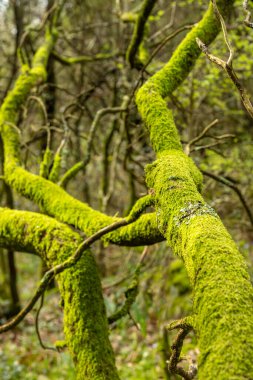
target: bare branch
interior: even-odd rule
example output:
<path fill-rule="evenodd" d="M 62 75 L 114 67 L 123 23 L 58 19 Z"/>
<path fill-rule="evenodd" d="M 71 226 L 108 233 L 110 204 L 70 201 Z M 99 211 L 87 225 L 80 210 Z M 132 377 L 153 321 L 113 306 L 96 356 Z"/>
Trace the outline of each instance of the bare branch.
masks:
<path fill-rule="evenodd" d="M 36 314 L 35 321 L 35 328 L 38 339 L 41 346 L 44 349 L 50 350 L 58 352 L 58 351 L 55 347 L 47 346 L 44 344 L 40 334 L 39 327 L 39 318 L 40 312 L 43 306 L 44 302 L 44 293 L 42 293 L 41 297 L 41 301 L 38 309 Z"/>
<path fill-rule="evenodd" d="M 208 131 L 214 126 L 216 126 L 219 121 L 220 120 L 216 119 L 209 124 L 208 124 L 200 134 L 191 140 L 189 142 L 186 146 L 185 148 L 185 152 L 188 156 L 191 150 L 191 145 L 193 145 L 197 142 L 204 138 Z"/>
<path fill-rule="evenodd" d="M 219 20 L 220 21 L 223 33 L 224 39 L 229 51 L 229 57 L 226 63 L 227 63 L 228 66 L 232 66 L 232 64 L 234 53 L 231 45 L 229 40 L 226 26 L 225 22 L 217 6 L 216 1 L 217 0 L 212 0 L 213 7 L 217 17 Z"/>
<path fill-rule="evenodd" d="M 230 63 L 230 65 L 229 65 L 223 60 L 209 53 L 207 46 L 198 38 L 196 38 L 196 41 L 199 47 L 209 60 L 219 66 L 224 70 L 225 70 L 229 77 L 232 81 L 238 90 L 242 101 L 246 110 L 251 117 L 253 118 L 253 106 L 251 102 L 247 91 L 238 78 Z"/>
<path fill-rule="evenodd" d="M 192 326 L 188 323 L 187 316 L 186 319 L 184 319 L 170 323 L 167 327 L 169 331 L 176 329 L 179 329 L 179 331 L 174 342 L 171 347 L 172 351 L 168 364 L 169 369 L 172 374 L 176 374 L 180 375 L 183 379 L 187 380 L 191 380 L 195 377 L 196 373 L 196 371 L 192 371 L 186 372 L 183 368 L 178 366 L 178 364 L 180 360 L 180 356 L 184 340 L 188 333 L 192 330 Z"/>
<path fill-rule="evenodd" d="M 252 226 L 253 226 L 253 215 L 251 211 L 251 209 L 247 201 L 243 195 L 240 189 L 233 183 L 227 179 L 221 176 L 208 172 L 209 171 L 202 170 L 202 173 L 207 176 L 215 180 L 216 181 L 221 183 L 229 187 L 233 190 L 235 191 L 235 192 L 238 196 L 246 212 Z"/>
<path fill-rule="evenodd" d="M 159 30 L 151 36 L 148 40 L 148 41 L 152 41 L 153 40 L 172 27 L 174 23 L 176 11 L 177 4 L 176 1 L 172 3 L 171 10 L 171 14 L 169 23 L 165 25 L 166 26 Z"/>
<path fill-rule="evenodd" d="M 243 8 L 246 14 L 245 20 L 244 21 L 245 25 L 251 28 L 253 28 L 253 22 L 250 21 L 251 17 L 251 13 L 248 8 L 248 0 L 244 0 L 243 3 Z"/>
<path fill-rule="evenodd" d="M 134 277 L 131 283 L 125 292 L 125 297 L 126 299 L 124 304 L 117 312 L 112 315 L 108 317 L 108 323 L 111 324 L 122 318 L 127 315 L 130 315 L 130 309 L 133 304 L 135 301 L 138 294 L 139 280 L 140 271 L 143 265 L 143 262 L 148 252 L 148 247 L 146 246 L 143 251 L 138 265 L 137 266 L 134 273 Z"/>
<path fill-rule="evenodd" d="M 107 114 L 111 113 L 112 114 L 116 113 L 127 112 L 128 102 L 129 100 L 127 96 L 123 101 L 122 106 L 118 107 L 110 107 L 101 109 L 97 112 L 90 129 L 87 141 L 86 153 L 84 159 L 76 164 L 66 172 L 60 181 L 59 185 L 65 189 L 68 183 L 80 170 L 85 169 L 89 162 L 90 162 L 92 145 L 95 133 L 99 122 L 101 118 Z"/>

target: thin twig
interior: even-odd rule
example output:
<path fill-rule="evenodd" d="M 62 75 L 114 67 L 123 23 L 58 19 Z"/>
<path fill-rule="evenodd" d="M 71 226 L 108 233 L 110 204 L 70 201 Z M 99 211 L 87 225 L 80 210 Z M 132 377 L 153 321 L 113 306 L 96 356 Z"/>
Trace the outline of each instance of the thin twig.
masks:
<path fill-rule="evenodd" d="M 200 134 L 188 142 L 188 143 L 185 148 L 185 152 L 188 156 L 190 152 L 191 150 L 191 145 L 193 145 L 197 142 L 201 140 L 213 126 L 216 126 L 219 121 L 220 120 L 216 119 L 211 122 L 211 123 L 206 126 Z"/>
<path fill-rule="evenodd" d="M 159 30 L 151 36 L 148 40 L 148 42 L 152 41 L 153 40 L 172 27 L 174 23 L 176 10 L 177 5 L 176 1 L 172 4 L 171 9 L 171 14 L 169 23 L 165 25 L 162 29 Z"/>
<path fill-rule="evenodd" d="M 127 96 L 123 101 L 122 106 L 118 107 L 110 107 L 101 109 L 97 112 L 95 117 L 92 123 L 87 140 L 86 151 L 85 156 L 83 160 L 76 164 L 65 173 L 59 183 L 59 185 L 65 188 L 70 180 L 81 170 L 86 168 L 86 167 L 90 161 L 92 145 L 96 130 L 99 122 L 101 118 L 107 114 L 112 114 L 116 113 L 127 112 L 128 102 L 129 100 Z"/>
<path fill-rule="evenodd" d="M 227 179 L 221 176 L 219 176 L 217 175 L 204 170 L 201 170 L 201 171 L 204 175 L 209 177 L 215 180 L 216 181 L 221 183 L 227 186 L 233 190 L 238 196 L 246 212 L 252 226 L 253 226 L 253 215 L 251 211 L 251 209 L 247 201 L 243 195 L 240 189 L 233 183 Z"/>
<path fill-rule="evenodd" d="M 45 293 L 43 292 L 41 296 L 41 301 L 38 309 L 36 314 L 35 321 L 35 328 L 38 339 L 40 344 L 43 349 L 52 350 L 58 352 L 58 351 L 55 347 L 47 346 L 44 344 L 40 334 L 39 327 L 39 318 L 40 312 L 43 306 L 44 302 L 44 297 Z"/>
<path fill-rule="evenodd" d="M 179 331 L 174 342 L 171 347 L 172 351 L 168 364 L 169 369 L 172 374 L 177 374 L 179 375 L 186 380 L 191 380 L 195 377 L 196 373 L 196 371 L 192 371 L 186 372 L 183 368 L 178 366 L 178 364 L 180 360 L 180 356 L 183 344 L 185 338 L 192 329 L 192 326 L 187 322 L 187 318 L 181 320 L 170 323 L 167 327 L 169 331 L 176 329 L 179 329 Z"/>
<path fill-rule="evenodd" d="M 253 22 L 250 21 L 251 17 L 251 13 L 248 8 L 248 0 L 244 0 L 243 3 L 243 8 L 246 14 L 245 20 L 244 21 L 245 25 L 251 28 L 253 28 Z"/>
<path fill-rule="evenodd" d="M 146 246 L 143 251 L 139 262 L 135 270 L 133 279 L 125 292 L 125 297 L 126 299 L 122 307 L 112 315 L 108 317 L 108 323 L 111 324 L 122 318 L 127 315 L 128 315 L 133 319 L 130 313 L 131 306 L 132 306 L 135 301 L 138 294 L 139 281 L 139 277 L 141 269 L 143 265 L 143 262 L 148 252 L 148 246 Z"/>
<path fill-rule="evenodd" d="M 131 102 L 135 94 L 135 93 L 143 79 L 143 75 L 147 68 L 154 58 L 158 53 L 166 44 L 180 33 L 184 31 L 184 30 L 191 29 L 196 25 L 194 24 L 190 24 L 192 25 L 187 25 L 180 27 L 170 34 L 164 38 L 154 50 L 150 56 L 148 60 L 145 65 L 141 68 L 138 80 L 137 80 L 136 84 L 133 89 L 132 93 L 130 97 L 130 102 Z"/>
<path fill-rule="evenodd" d="M 30 95 L 27 101 L 27 103 L 31 100 L 35 100 L 33 101 L 37 102 L 41 109 L 43 114 L 44 120 L 44 124 L 47 125 L 48 123 L 48 117 L 45 105 L 41 98 L 40 98 L 36 96 L 32 95 L 31 97 Z"/>
<path fill-rule="evenodd" d="M 215 146 L 220 145 L 225 143 L 225 141 L 218 141 L 204 145 L 195 146 L 191 151 L 191 152 L 194 151 L 199 151 L 201 150 L 213 148 Z"/>
<path fill-rule="evenodd" d="M 253 117 L 253 106 L 251 102 L 247 91 L 243 85 L 242 85 L 232 67 L 228 65 L 225 61 L 209 53 L 207 46 L 198 38 L 196 38 L 196 41 L 199 47 L 209 60 L 219 66 L 224 70 L 225 70 L 229 77 L 232 81 L 238 90 L 242 101 L 246 110 L 251 117 L 252 119 Z"/>
<path fill-rule="evenodd" d="M 228 37 L 228 34 L 225 22 L 217 6 L 216 1 L 217 0 L 212 0 L 213 7 L 217 17 L 219 20 L 220 21 L 223 33 L 224 39 L 229 51 L 229 57 L 226 63 L 227 65 L 231 67 L 234 55 L 234 53 Z"/>

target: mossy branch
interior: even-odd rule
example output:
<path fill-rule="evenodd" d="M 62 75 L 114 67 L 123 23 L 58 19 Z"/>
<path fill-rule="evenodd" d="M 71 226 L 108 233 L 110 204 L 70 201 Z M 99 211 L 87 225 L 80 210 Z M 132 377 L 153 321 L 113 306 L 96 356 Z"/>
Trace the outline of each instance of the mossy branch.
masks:
<path fill-rule="evenodd" d="M 59 54 L 55 51 L 53 51 L 52 54 L 53 57 L 59 62 L 65 65 L 70 66 L 76 64 L 80 64 L 85 63 L 98 61 L 111 59 L 117 55 L 116 53 L 101 53 L 95 54 L 91 56 L 86 55 L 82 56 L 74 57 L 65 57 Z"/>
<path fill-rule="evenodd" d="M 200 54 L 200 52 L 196 43 L 196 38 L 200 38 L 207 44 L 211 43 L 217 35 L 220 29 L 219 23 L 213 13 L 213 8 L 211 3 L 209 8 L 202 19 L 187 35 L 180 45 L 176 49 L 168 63 L 158 72 L 149 79 L 139 90 L 136 95 L 136 101 L 138 109 L 150 133 L 150 139 L 154 150 L 157 153 L 172 149 L 182 150 L 182 148 L 176 127 L 174 123 L 172 112 L 167 108 L 167 104 L 164 98 L 172 93 L 184 80 L 192 69 L 196 61 Z M 223 10 L 229 8 L 233 1 L 225 1 L 220 2 Z"/>
<path fill-rule="evenodd" d="M 253 376 L 253 365 L 251 360 L 253 353 L 253 324 L 251 314 L 253 306 L 253 291 L 245 261 L 215 211 L 206 204 L 200 193 L 202 182 L 201 174 L 193 162 L 183 153 L 177 130 L 173 118 L 172 112 L 168 110 L 164 98 L 172 93 L 177 86 L 187 77 L 199 55 L 196 38 L 212 42 L 220 28 L 211 5 L 199 24 L 190 32 L 176 50 L 167 64 L 160 71 L 150 78 L 138 92 L 136 98 L 138 108 L 149 130 L 151 143 L 158 157 L 154 163 L 146 167 L 147 183 L 154 197 L 159 228 L 176 254 L 183 259 L 194 293 L 193 311 L 194 315 L 194 327 L 197 333 L 200 352 L 197 378 L 207 380 L 217 378 L 224 380 L 230 378 L 242 379 Z M 219 11 L 229 8 L 233 1 L 219 1 Z"/>
<path fill-rule="evenodd" d="M 76 367 L 77 379 L 85 378 L 91 380 L 108 378 L 118 380 L 113 354 L 108 337 L 108 328 L 98 270 L 93 256 L 90 251 L 86 250 L 77 263 L 73 266 L 57 275 L 57 279 L 64 309 L 64 328 L 66 341 Z M 29 212 L 0 209 L 0 245 L 6 247 L 15 247 L 19 250 L 25 252 L 34 252 L 47 262 L 48 267 L 56 267 L 69 259 L 81 244 L 81 237 L 70 228 L 45 215 Z M 48 273 L 48 278 L 56 273 Z M 47 286 L 45 281 L 42 286 Z"/>
<path fill-rule="evenodd" d="M 120 228 L 120 227 L 125 226 L 135 221 L 145 209 L 147 207 L 151 204 L 151 198 L 148 194 L 148 196 L 141 198 L 135 205 L 128 216 L 125 218 L 115 222 L 114 223 L 103 228 L 92 235 L 81 243 L 73 255 L 68 258 L 62 263 L 55 266 L 46 272 L 41 280 L 39 285 L 34 295 L 25 308 L 24 308 L 10 321 L 0 326 L 0 334 L 7 331 L 11 329 L 20 323 L 24 318 L 32 309 L 35 304 L 44 292 L 53 278 L 61 273 L 77 264 L 85 250 L 86 250 L 96 241 L 105 235 Z M 135 289 L 134 285 L 131 289 Z M 139 267 L 138 273 L 140 269 Z"/>
<path fill-rule="evenodd" d="M 83 231 L 89 236 L 107 225 L 119 220 L 120 218 L 111 217 L 92 209 L 86 204 L 79 201 L 72 197 L 57 185 L 41 177 L 30 173 L 22 168 L 20 156 L 20 133 L 16 125 L 20 109 L 29 95 L 30 90 L 46 78 L 46 66 L 48 58 L 54 46 L 57 37 L 57 33 L 53 28 L 51 31 L 47 30 L 44 42 L 35 54 L 31 68 L 24 66 L 13 88 L 9 93 L 3 103 L 0 110 L 0 125 L 4 148 L 4 173 L 6 182 L 19 193 L 38 204 L 44 212 L 57 218 L 59 221 L 70 224 Z M 157 229 L 155 214 L 146 214 L 139 219 L 135 224 L 122 228 L 116 232 L 110 234 L 108 241 L 123 245 L 137 245 L 150 244 L 164 239 Z M 56 177 L 53 171 L 50 179 L 55 180 Z M 46 176 L 48 175 L 43 168 L 42 173 Z M 55 169 L 59 170 L 59 166 Z"/>
<path fill-rule="evenodd" d="M 142 67 L 142 63 L 136 59 L 136 56 L 139 48 L 142 42 L 144 35 L 145 26 L 148 19 L 156 2 L 156 0 L 144 0 L 142 6 L 142 7 L 136 19 L 135 24 L 134 31 L 129 45 L 127 50 L 126 57 L 127 60 L 132 68 L 137 67 L 135 68 L 140 68 Z"/>

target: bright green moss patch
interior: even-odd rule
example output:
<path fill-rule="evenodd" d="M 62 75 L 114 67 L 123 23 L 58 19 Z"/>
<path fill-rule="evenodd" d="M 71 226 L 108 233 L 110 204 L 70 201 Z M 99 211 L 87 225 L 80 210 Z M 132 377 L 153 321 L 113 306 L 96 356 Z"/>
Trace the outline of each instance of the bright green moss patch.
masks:
<path fill-rule="evenodd" d="M 109 341 L 107 319 L 104 306 L 100 281 L 95 261 L 92 254 L 87 250 L 78 263 L 72 268 L 60 275 L 59 283 L 64 305 L 64 328 L 67 344 L 75 363 L 77 372 L 77 379 L 81 380 L 85 379 L 89 380 L 103 380 L 110 379 L 114 380 L 119 379 L 115 368 L 114 357 Z"/>
<path fill-rule="evenodd" d="M 66 186 L 71 179 L 74 178 L 79 171 L 84 168 L 84 164 L 83 161 L 79 161 L 81 162 L 76 163 L 73 167 L 66 172 L 60 181 L 60 186 L 64 188 L 66 188 Z"/>
<path fill-rule="evenodd" d="M 147 166 L 147 184 L 152 187 L 157 211 L 158 226 L 177 255 L 183 258 L 194 294 L 194 325 L 198 338 L 198 343 L 201 353 L 199 361 L 199 371 L 198 378 L 207 380 L 217 378 L 222 380 L 235 379 L 253 378 L 253 321 L 251 315 L 253 304 L 253 291 L 247 271 L 246 265 L 242 256 L 214 210 L 206 204 L 197 189 L 200 185 L 201 177 L 189 158 L 179 151 L 163 154 L 154 164 Z"/>
<path fill-rule="evenodd" d="M 61 168 L 61 155 L 57 153 L 56 152 L 54 159 L 52 168 L 49 175 L 49 180 L 52 182 L 56 183 L 59 179 L 60 172 Z"/>
<path fill-rule="evenodd" d="M 166 65 L 158 72 L 154 75 L 141 87 L 136 96 L 136 102 L 140 113 L 150 133 L 150 139 L 152 146 L 156 153 L 172 149 L 182 149 L 177 130 L 174 123 L 172 112 L 168 110 L 166 102 L 164 98 L 173 92 L 185 79 L 191 70 L 201 52 L 196 43 L 196 37 L 200 38 L 204 43 L 208 45 L 214 40 L 220 29 L 219 23 L 213 13 L 211 4 L 208 10 L 201 21 L 189 32 L 183 41 L 174 52 L 172 57 Z M 228 10 L 233 2 L 232 0 L 217 2 L 221 10 Z"/>
<path fill-rule="evenodd" d="M 40 176 L 44 178 L 48 178 L 49 174 L 49 169 L 51 162 L 52 158 L 52 154 L 51 150 L 47 148 L 44 153 L 42 163 L 41 161 L 40 168 Z"/>

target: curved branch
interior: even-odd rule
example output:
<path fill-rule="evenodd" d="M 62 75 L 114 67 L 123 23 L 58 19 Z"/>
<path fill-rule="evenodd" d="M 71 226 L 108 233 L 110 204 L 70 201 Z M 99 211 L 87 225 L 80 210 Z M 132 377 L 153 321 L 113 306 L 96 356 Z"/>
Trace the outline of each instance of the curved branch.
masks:
<path fill-rule="evenodd" d="M 60 221 L 72 225 L 90 235 L 102 228 L 120 219 L 108 216 L 93 209 L 69 195 L 57 185 L 43 178 L 30 173 L 22 168 L 20 157 L 20 138 L 19 131 L 15 126 L 18 118 L 20 107 L 25 101 L 29 95 L 31 89 L 46 78 L 46 67 L 49 55 L 54 46 L 57 34 L 55 30 L 47 31 L 45 40 L 34 56 L 31 68 L 24 66 L 22 71 L 15 84 L 13 89 L 9 93 L 1 107 L 0 112 L 0 125 L 4 148 L 4 173 L 6 182 L 19 193 L 38 204 L 44 212 L 55 217 Z M 164 239 L 157 229 L 156 218 L 154 214 L 147 214 L 142 217 L 134 224 L 123 228 L 116 232 L 110 234 L 109 241 L 116 244 L 127 245 L 137 245 L 152 244 Z"/>
<path fill-rule="evenodd" d="M 139 14 L 138 15 L 135 24 L 133 35 L 127 50 L 126 57 L 127 61 L 129 62 L 131 67 L 134 68 L 134 67 L 138 68 L 142 66 L 142 64 L 136 60 L 136 55 L 138 51 L 140 45 L 143 39 L 145 27 L 146 23 L 151 12 L 156 2 L 156 0 L 144 0 L 143 3 L 142 7 Z"/>
<path fill-rule="evenodd" d="M 247 201 L 243 195 L 241 191 L 237 186 L 227 179 L 221 176 L 219 176 L 204 170 L 201 170 L 203 174 L 215 180 L 216 181 L 221 183 L 227 186 L 233 190 L 238 196 L 245 210 L 251 224 L 253 227 L 253 213 L 252 215 L 251 209 Z"/>
<path fill-rule="evenodd" d="M 202 39 L 206 43 L 211 43 L 217 35 L 220 29 L 220 26 L 213 12 L 212 4 L 201 21 L 191 30 L 183 41 L 178 47 L 169 61 L 163 68 L 153 76 L 141 87 L 136 96 L 136 101 L 138 109 L 150 132 L 151 143 L 156 153 L 172 149 L 178 149 L 182 150 L 181 142 L 176 129 L 171 111 L 167 109 L 167 104 L 164 98 L 172 93 L 184 80 L 192 69 L 200 53 L 195 41 L 197 37 Z M 223 8 L 227 8 L 225 4 L 229 5 L 231 1 L 223 2 Z"/>
<path fill-rule="evenodd" d="M 202 20 L 186 37 L 176 50 L 164 68 L 150 78 L 138 92 L 136 98 L 138 108 L 149 130 L 151 143 L 158 157 L 154 163 L 146 167 L 147 183 L 152 190 L 156 207 L 159 228 L 176 254 L 183 259 L 193 288 L 194 300 L 193 304 L 194 324 L 198 338 L 198 345 L 200 349 L 198 379 L 203 380 L 237 378 L 235 379 L 253 378 L 253 325 L 251 313 L 253 306 L 253 289 L 244 259 L 216 213 L 204 200 L 200 193 L 202 185 L 202 176 L 192 160 L 183 153 L 179 137 L 171 111 L 167 109 L 165 97 L 171 94 L 174 90 L 188 75 L 200 53 L 196 41 L 197 37 L 209 44 L 218 33 L 219 28 L 211 6 Z M 219 1 L 221 10 L 228 8 L 234 1 Z"/>
<path fill-rule="evenodd" d="M 85 379 L 89 380 L 109 378 L 113 380 L 119 380 L 115 367 L 114 358 L 108 335 L 108 327 L 98 270 L 93 256 L 88 249 L 75 265 L 67 270 L 57 274 L 56 278 L 58 283 L 64 309 L 64 331 L 67 344 L 77 369 L 77 380 Z M 18 249 L 27 252 L 34 252 L 47 262 L 47 266 L 54 268 L 46 274 L 46 279 L 54 276 L 59 269 L 53 269 L 61 267 L 62 263 L 69 261 L 75 252 L 79 252 L 82 244 L 80 236 L 65 225 L 58 222 L 51 218 L 44 215 L 30 212 L 9 210 L 0 208 L 0 245 L 6 247 L 15 245 Z M 47 283 L 44 277 L 39 288 L 41 292 L 46 287 Z M 0 332 L 6 331 L 6 326 L 0 326 Z"/>
<path fill-rule="evenodd" d="M 70 57 L 66 57 L 62 56 L 55 51 L 53 51 L 52 54 L 53 57 L 59 62 L 65 65 L 70 66 L 75 64 L 79 64 L 97 61 L 110 59 L 116 56 L 116 54 L 114 53 L 99 53 L 91 56 L 85 55 L 86 56 Z"/>

